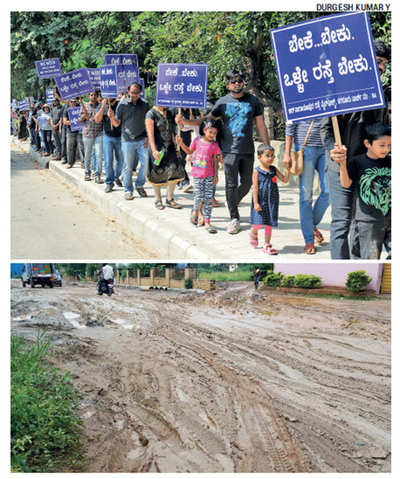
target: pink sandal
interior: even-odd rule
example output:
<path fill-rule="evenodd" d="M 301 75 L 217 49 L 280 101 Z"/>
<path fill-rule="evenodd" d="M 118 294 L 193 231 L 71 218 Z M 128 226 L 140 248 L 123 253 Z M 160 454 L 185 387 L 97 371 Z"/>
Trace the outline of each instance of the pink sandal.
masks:
<path fill-rule="evenodd" d="M 249 235 L 250 241 L 250 245 L 257 249 L 258 246 L 258 234 L 251 231 L 250 231 Z"/>
<path fill-rule="evenodd" d="M 278 253 L 278 252 L 275 248 L 274 249 L 270 243 L 269 244 L 265 244 L 262 249 L 264 253 L 265 253 L 269 255 L 277 255 Z"/>

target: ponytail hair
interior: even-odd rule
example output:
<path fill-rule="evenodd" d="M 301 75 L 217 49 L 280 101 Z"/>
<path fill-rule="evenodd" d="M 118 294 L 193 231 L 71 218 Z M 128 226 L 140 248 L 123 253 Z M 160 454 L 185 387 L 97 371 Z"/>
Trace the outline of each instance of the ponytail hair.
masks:
<path fill-rule="evenodd" d="M 219 123 L 215 120 L 211 119 L 207 119 L 201 123 L 199 130 L 201 136 L 203 136 L 205 128 L 206 129 L 213 128 L 217 129 L 217 133 L 219 129 L 218 124 Z"/>

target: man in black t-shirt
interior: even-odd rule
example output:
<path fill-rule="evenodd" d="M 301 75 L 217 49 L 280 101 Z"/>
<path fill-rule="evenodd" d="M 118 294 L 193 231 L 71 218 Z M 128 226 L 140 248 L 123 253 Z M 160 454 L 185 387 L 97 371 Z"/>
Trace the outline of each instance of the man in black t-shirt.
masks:
<path fill-rule="evenodd" d="M 55 146 L 55 152 L 54 156 L 56 160 L 61 160 L 61 139 L 60 128 L 63 121 L 62 117 L 63 115 L 63 108 L 60 103 L 60 101 L 56 98 L 53 102 L 51 113 L 51 124 L 53 131 L 53 135 Z"/>
<path fill-rule="evenodd" d="M 111 109 L 114 114 L 118 105 L 118 101 L 115 99 L 108 100 L 104 98 L 98 108 L 95 117 L 95 121 L 98 123 L 103 123 L 103 143 L 104 165 L 106 176 L 105 181 L 106 185 L 105 192 L 107 193 L 111 192 L 114 186 L 114 181 L 118 186 L 123 187 L 120 178 L 123 165 L 123 159 L 121 145 L 121 126 L 113 127 L 109 118 L 112 114 L 109 110 Z M 114 167 L 114 152 L 116 162 Z"/>
<path fill-rule="evenodd" d="M 238 206 L 243 197 L 249 192 L 252 182 L 252 176 L 254 161 L 253 119 L 255 120 L 257 131 L 263 143 L 269 144 L 268 132 L 264 121 L 262 104 L 256 97 L 244 91 L 245 83 L 243 73 L 237 69 L 226 73 L 226 87 L 229 93 L 218 100 L 208 116 L 214 119 L 219 119 L 223 120 L 222 137 L 222 147 L 226 186 L 226 197 L 231 220 L 227 228 L 228 233 L 235 234 L 240 231 L 240 218 Z M 177 121 L 181 121 L 185 124 L 196 124 L 196 120 L 190 121 L 177 117 Z"/>

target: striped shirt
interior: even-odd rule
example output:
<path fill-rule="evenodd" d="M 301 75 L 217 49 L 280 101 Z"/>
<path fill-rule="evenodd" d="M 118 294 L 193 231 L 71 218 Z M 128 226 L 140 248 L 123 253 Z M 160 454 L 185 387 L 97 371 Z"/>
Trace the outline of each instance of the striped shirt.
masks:
<path fill-rule="evenodd" d="M 290 122 L 286 123 L 286 128 L 285 135 L 288 136 L 294 137 L 294 144 L 302 146 L 308 130 L 308 129 L 312 120 L 303 120 L 303 121 L 292 123 L 294 122 Z M 323 144 L 320 135 L 320 127 L 322 122 L 322 118 L 320 119 L 315 119 L 312 129 L 306 144 L 308 146 L 315 146 L 319 147 L 323 146 Z"/>

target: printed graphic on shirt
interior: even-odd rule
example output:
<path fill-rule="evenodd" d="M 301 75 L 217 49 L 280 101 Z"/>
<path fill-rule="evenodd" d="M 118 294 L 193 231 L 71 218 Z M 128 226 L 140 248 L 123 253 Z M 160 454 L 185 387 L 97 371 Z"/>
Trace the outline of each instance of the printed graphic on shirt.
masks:
<path fill-rule="evenodd" d="M 203 168 L 205 169 L 207 165 L 207 163 L 206 159 L 198 158 L 197 157 L 193 159 L 193 166 L 195 166 L 199 168 Z"/>
<path fill-rule="evenodd" d="M 247 114 L 251 111 L 251 105 L 248 103 L 228 103 L 226 106 L 226 114 L 229 118 L 228 124 L 231 131 L 233 137 L 240 137 L 244 136 L 244 128 L 248 120 Z"/>
<path fill-rule="evenodd" d="M 368 168 L 363 173 L 360 179 L 360 196 L 363 202 L 370 206 L 374 207 L 380 211 L 385 215 L 388 213 L 391 207 L 391 168 Z"/>

